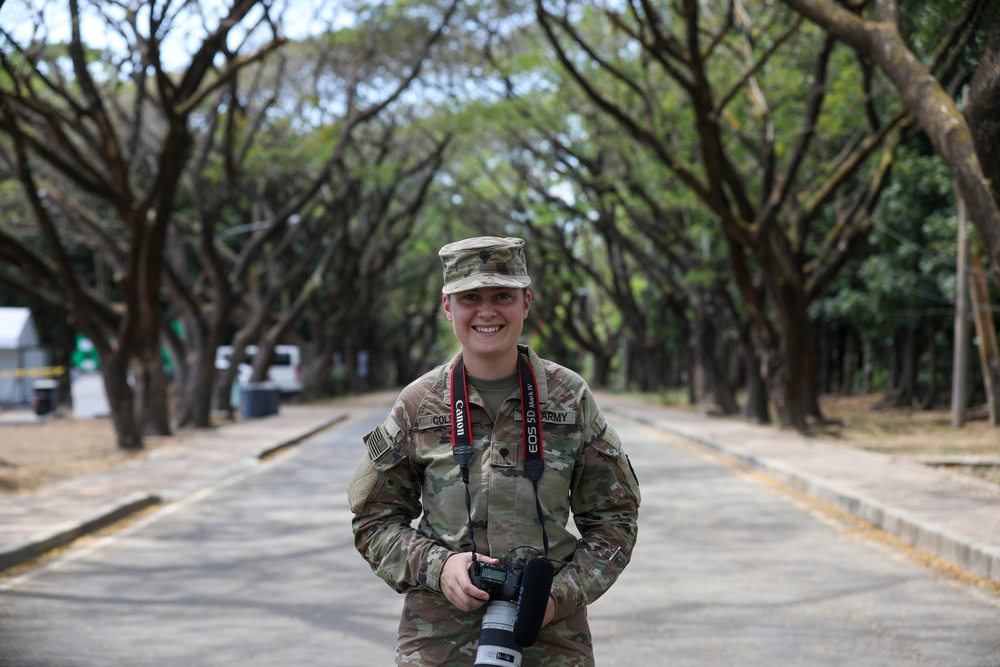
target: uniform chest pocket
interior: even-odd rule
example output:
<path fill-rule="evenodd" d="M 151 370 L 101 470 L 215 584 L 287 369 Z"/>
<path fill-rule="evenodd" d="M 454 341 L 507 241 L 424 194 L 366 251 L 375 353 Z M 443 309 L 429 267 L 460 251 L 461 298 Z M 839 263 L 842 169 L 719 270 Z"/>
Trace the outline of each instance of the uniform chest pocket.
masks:
<path fill-rule="evenodd" d="M 521 460 L 521 446 L 519 442 L 500 441 L 494 440 L 489 443 L 489 455 L 490 465 L 495 468 L 516 468 L 519 464 Z"/>

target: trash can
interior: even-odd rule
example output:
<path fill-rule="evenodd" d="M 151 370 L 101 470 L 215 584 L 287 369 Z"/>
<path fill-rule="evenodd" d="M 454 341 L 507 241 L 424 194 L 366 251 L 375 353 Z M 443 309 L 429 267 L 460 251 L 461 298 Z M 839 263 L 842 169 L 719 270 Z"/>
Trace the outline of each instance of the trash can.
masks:
<path fill-rule="evenodd" d="M 45 415 L 54 411 L 57 406 L 57 395 L 58 385 L 57 381 L 49 379 L 37 380 L 33 382 L 33 409 L 35 414 L 39 416 Z"/>
<path fill-rule="evenodd" d="M 280 391 L 277 386 L 271 384 L 265 392 L 266 410 L 268 415 L 274 415 L 279 413 L 279 405 Z"/>
<path fill-rule="evenodd" d="M 240 411 L 243 418 L 248 419 L 264 417 L 278 413 L 278 389 L 272 383 L 266 382 L 259 383 L 248 383 L 241 386 L 240 391 Z"/>

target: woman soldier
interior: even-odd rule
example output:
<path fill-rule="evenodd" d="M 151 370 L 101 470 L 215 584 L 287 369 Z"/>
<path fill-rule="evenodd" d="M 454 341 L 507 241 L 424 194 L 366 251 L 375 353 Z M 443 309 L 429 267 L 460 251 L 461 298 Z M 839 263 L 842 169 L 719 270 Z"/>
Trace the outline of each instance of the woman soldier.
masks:
<path fill-rule="evenodd" d="M 594 665 L 586 608 L 612 585 L 628 563 L 637 537 L 638 483 L 618 437 L 602 415 L 586 382 L 577 373 L 542 358 L 518 341 L 532 301 L 522 239 L 478 237 L 445 245 L 440 251 L 444 277 L 442 305 L 462 350 L 448 363 L 428 373 L 402 390 L 386 421 L 364 438 L 367 448 L 348 488 L 356 547 L 378 576 L 406 597 L 397 637 L 396 664 L 441 667 L 473 664 L 490 593 L 471 573 L 518 570 L 532 553 L 551 562 L 554 573 L 539 578 L 551 587 L 536 609 L 521 609 L 519 615 L 536 619 L 541 628 L 534 643 L 523 649 L 523 665 L 561 667 Z M 476 664 L 501 664 L 515 659 L 505 655 L 499 661 Z M 571 517 L 580 537 L 567 529 Z"/>

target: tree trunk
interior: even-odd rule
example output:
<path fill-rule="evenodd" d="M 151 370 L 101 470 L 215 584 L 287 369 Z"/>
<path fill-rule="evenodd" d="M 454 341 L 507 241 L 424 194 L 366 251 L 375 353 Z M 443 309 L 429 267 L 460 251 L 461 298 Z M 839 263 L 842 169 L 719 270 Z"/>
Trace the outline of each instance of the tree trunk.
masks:
<path fill-rule="evenodd" d="M 303 351 L 303 358 L 310 361 L 302 365 L 302 387 L 301 396 L 302 400 L 308 402 L 316 399 L 323 395 L 335 393 L 329 382 L 333 372 L 333 356 L 332 351 L 326 354 L 320 352 L 320 356 L 316 356 L 317 348 L 313 346 L 304 346 Z"/>
<path fill-rule="evenodd" d="M 731 358 L 732 342 L 727 336 L 717 336 L 714 356 L 718 374 L 714 390 L 716 404 L 720 406 L 726 415 L 739 414 L 740 407 L 736 397 L 736 389 L 739 385 L 731 381 L 733 361 Z M 718 331 L 726 331 L 727 324 L 717 317 L 715 326 Z"/>
<path fill-rule="evenodd" d="M 925 394 L 920 404 L 921 410 L 930 410 L 936 407 L 938 387 L 937 381 L 938 361 L 937 347 L 935 343 L 936 331 L 935 320 L 932 318 L 929 322 L 927 336 L 927 350 L 928 358 L 927 362 L 928 378 L 928 382 Z"/>
<path fill-rule="evenodd" d="M 903 373 L 903 359 L 905 355 L 903 350 L 906 346 L 904 342 L 906 338 L 905 333 L 900 327 L 896 327 L 893 331 L 891 344 L 892 348 L 887 356 L 889 357 L 889 386 L 885 388 L 890 391 L 885 400 L 899 393 L 899 388 L 902 381 Z"/>
<path fill-rule="evenodd" d="M 302 366 L 302 384 L 301 397 L 303 401 L 313 401 L 331 390 L 327 382 L 332 375 L 333 358 L 333 346 L 330 341 L 317 340 L 302 345 L 302 351 L 304 362 Z"/>
<path fill-rule="evenodd" d="M 783 360 L 781 351 L 767 351 L 762 361 L 766 375 L 765 379 L 769 395 L 774 405 L 780 427 L 794 429 L 803 433 L 808 431 L 808 419 L 811 413 L 809 402 L 806 395 L 808 390 L 803 382 L 802 365 L 799 361 Z"/>
<path fill-rule="evenodd" d="M 852 395 L 853 389 L 855 367 L 857 363 L 857 346 L 858 338 L 853 329 L 848 329 L 845 333 L 844 351 L 842 361 L 842 377 L 839 389 L 839 394 L 844 397 Z"/>
<path fill-rule="evenodd" d="M 690 385 L 693 404 L 699 405 L 710 396 L 710 372 L 706 367 L 706 363 L 710 365 L 711 361 L 706 362 L 703 346 L 701 339 L 704 335 L 699 324 L 695 322 L 692 328 L 692 336 L 688 343 L 691 349 L 691 356 Z"/>
<path fill-rule="evenodd" d="M 739 408 L 727 379 L 727 374 L 719 363 L 718 350 L 718 328 L 711 308 L 704 302 L 708 297 L 696 290 L 689 290 L 689 298 L 692 315 L 690 323 L 691 333 L 689 344 L 692 350 L 693 368 L 692 385 L 695 392 L 696 403 L 704 410 L 713 414 L 730 415 L 739 413 Z"/>
<path fill-rule="evenodd" d="M 873 344 L 870 338 L 864 337 L 862 340 L 862 381 L 861 394 L 866 395 L 871 394 L 873 387 Z"/>
<path fill-rule="evenodd" d="M 755 423 L 764 424 L 770 423 L 769 402 L 765 384 L 761 377 L 761 364 L 754 352 L 753 348 L 744 344 L 744 349 L 742 357 L 745 368 L 745 401 L 741 413 L 744 419 Z"/>
<path fill-rule="evenodd" d="M 626 346 L 626 366 L 627 370 L 626 377 L 625 386 L 630 389 L 645 393 L 649 391 L 649 384 L 648 380 L 649 370 L 649 365 L 642 345 L 636 338 L 630 337 Z"/>
<path fill-rule="evenodd" d="M 185 363 L 186 372 L 175 379 L 178 396 L 176 415 L 176 423 L 180 426 L 192 426 L 196 428 L 206 428 L 211 426 L 211 413 L 216 376 L 215 361 L 215 351 L 218 345 L 208 345 L 201 339 L 188 338 L 186 351 L 187 359 Z"/>
<path fill-rule="evenodd" d="M 979 352 L 982 369 L 990 423 L 995 426 L 1000 425 L 1000 355 L 985 276 L 985 269 L 977 254 L 969 253 L 970 267 L 969 277 L 977 335 L 979 339 Z"/>
<path fill-rule="evenodd" d="M 164 284 L 183 331 L 182 337 L 167 329 L 164 334 L 177 372 L 175 383 L 177 396 L 175 422 L 180 427 L 210 428 L 213 406 L 229 405 L 229 393 L 227 388 L 225 403 L 220 403 L 217 396 L 215 359 L 217 348 L 224 343 L 223 334 L 234 306 L 234 296 L 220 266 L 206 272 L 214 299 L 210 307 L 205 307 L 195 296 L 193 287 L 185 279 L 195 271 L 190 265 L 183 244 L 178 240 L 176 231 L 172 228 L 168 233 L 168 242 L 165 254 L 165 273 Z M 204 261 L 213 267 L 221 262 L 210 245 L 216 243 L 209 232 L 203 241 L 202 256 L 208 258 Z M 206 213 L 202 216 L 203 224 L 210 228 Z"/>
<path fill-rule="evenodd" d="M 915 326 L 908 326 L 906 333 L 906 340 L 903 352 L 900 383 L 899 382 L 900 398 L 899 403 L 900 407 L 915 406 L 917 393 L 917 376 L 919 357 L 919 350 L 918 333 Z"/>
<path fill-rule="evenodd" d="M 829 328 L 825 326 L 823 320 L 818 323 L 819 332 L 818 337 L 819 348 L 817 356 L 818 372 L 818 392 L 821 394 L 829 393 L 832 380 L 831 375 L 831 361 L 832 353 Z"/>
<path fill-rule="evenodd" d="M 610 373 L 613 355 L 606 353 L 601 354 L 593 353 L 593 382 L 596 387 L 605 388 L 609 386 Z"/>
<path fill-rule="evenodd" d="M 773 286 L 772 293 L 776 307 L 776 329 L 770 329 L 766 322 L 757 321 L 758 332 L 757 337 L 763 344 L 761 359 L 763 377 L 767 385 L 768 396 L 773 403 L 780 427 L 793 429 L 803 432 L 807 431 L 809 418 L 822 419 L 816 399 L 816 362 L 804 293 L 794 285 L 783 282 L 783 277 L 778 274 L 770 276 Z"/>
<path fill-rule="evenodd" d="M 916 383 L 918 355 L 917 330 L 912 326 L 907 326 L 905 331 L 897 333 L 894 337 L 896 344 L 893 349 L 894 369 L 893 373 L 894 379 L 888 395 L 880 402 L 878 407 L 912 407 L 916 405 Z"/>
<path fill-rule="evenodd" d="M 128 374 L 127 361 L 118 354 L 113 352 L 100 356 L 101 368 L 118 447 L 128 451 L 138 451 L 144 448 L 142 432 L 139 423 L 135 417 L 134 402 L 135 396 L 128 382 Z"/>
<path fill-rule="evenodd" d="M 145 435 L 170 435 L 171 431 L 170 425 L 166 374 L 162 357 L 158 348 L 151 351 L 147 349 L 137 356 L 133 366 L 134 370 L 136 410 Z"/>

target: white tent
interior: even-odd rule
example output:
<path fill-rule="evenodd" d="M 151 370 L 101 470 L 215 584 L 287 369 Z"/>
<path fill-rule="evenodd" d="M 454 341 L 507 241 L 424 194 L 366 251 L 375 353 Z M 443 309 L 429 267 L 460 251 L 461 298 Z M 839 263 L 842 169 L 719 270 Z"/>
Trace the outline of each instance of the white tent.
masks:
<path fill-rule="evenodd" d="M 29 309 L 0 307 L 0 404 L 19 404 L 30 403 L 32 399 L 31 383 L 36 378 L 25 376 L 17 371 L 27 369 L 40 368 L 48 365 L 48 351 L 40 347 L 39 336 Z"/>

